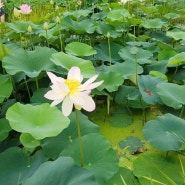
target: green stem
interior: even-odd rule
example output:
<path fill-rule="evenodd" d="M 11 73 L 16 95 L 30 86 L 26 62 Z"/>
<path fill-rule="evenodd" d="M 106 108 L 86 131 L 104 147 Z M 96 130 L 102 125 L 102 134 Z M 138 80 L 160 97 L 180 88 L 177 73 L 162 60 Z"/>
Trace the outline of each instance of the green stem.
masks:
<path fill-rule="evenodd" d="M 111 58 L 112 58 L 111 54 L 110 41 L 110 33 L 107 34 L 109 34 L 108 39 L 108 48 L 109 54 L 109 58 L 110 68 L 112 63 Z"/>
<path fill-rule="evenodd" d="M 39 89 L 38 78 L 36 78 L 36 89 L 38 90 Z"/>
<path fill-rule="evenodd" d="M 28 93 L 29 99 L 31 102 L 31 96 L 30 92 L 26 78 L 24 78 L 26 86 L 26 87 Z"/>
<path fill-rule="evenodd" d="M 85 166 L 84 165 L 84 158 L 83 149 L 81 136 L 80 125 L 78 114 L 78 110 L 76 109 L 75 108 L 76 122 L 78 134 L 79 143 L 80 151 L 80 157 L 81 167 Z"/>

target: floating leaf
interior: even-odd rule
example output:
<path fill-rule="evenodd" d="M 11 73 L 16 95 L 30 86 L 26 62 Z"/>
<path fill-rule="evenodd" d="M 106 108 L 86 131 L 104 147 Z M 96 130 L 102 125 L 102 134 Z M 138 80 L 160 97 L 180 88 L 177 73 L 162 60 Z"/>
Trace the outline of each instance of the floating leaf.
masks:
<path fill-rule="evenodd" d="M 145 124 L 143 132 L 144 137 L 146 140 L 148 142 L 153 146 L 158 149 L 167 151 L 172 150 L 174 150 L 175 151 L 180 149 L 183 143 L 185 143 L 185 131 L 184 133 L 185 127 L 185 120 L 182 119 L 171 114 L 167 113 L 162 116 L 157 117 L 157 119 L 149 121 Z"/>
<path fill-rule="evenodd" d="M 66 53 L 76 56 L 80 56 L 81 57 L 93 55 L 97 53 L 96 50 L 93 49 L 93 47 L 84 43 L 77 42 L 73 42 L 71 43 L 66 45 L 65 49 Z"/>
<path fill-rule="evenodd" d="M 82 137 L 83 150 L 84 156 L 84 168 L 86 168 L 94 174 L 96 178 L 99 183 L 100 184 L 104 183 L 114 175 L 118 170 L 118 159 L 115 152 L 110 146 L 108 141 L 102 136 L 99 134 L 95 133 L 91 133 Z M 66 156 L 70 156 L 74 159 L 75 163 L 79 164 L 80 166 L 80 159 L 79 142 L 77 137 L 70 145 L 69 145 L 62 151 L 61 155 Z"/>
<path fill-rule="evenodd" d="M 92 62 L 88 60 L 84 60 L 84 59 L 80 58 L 70 55 L 64 53 L 64 52 L 61 52 L 53 54 L 51 59 L 55 64 L 64 68 L 68 70 L 72 67 L 75 66 L 79 67 L 81 70 L 82 75 L 86 77 L 90 77 L 90 76 L 94 75 L 95 72 L 94 67 Z"/>
<path fill-rule="evenodd" d="M 34 138 L 40 140 L 47 137 L 50 137 L 58 135 L 64 129 L 68 126 L 70 121 L 67 117 L 63 116 L 62 112 L 55 107 L 51 108 L 49 104 L 46 103 L 44 104 L 34 106 L 29 104 L 25 105 L 19 103 L 15 103 L 12 107 L 9 108 L 7 112 L 6 117 L 9 121 L 11 128 L 19 132 L 31 134 Z"/>
<path fill-rule="evenodd" d="M 156 90 L 164 104 L 165 104 L 170 107 L 173 107 L 175 109 L 179 109 L 183 106 L 181 105 L 185 105 L 185 85 L 180 85 L 172 83 L 160 83 L 156 86 Z"/>
<path fill-rule="evenodd" d="M 28 76 L 34 78 L 32 77 L 37 77 L 41 72 L 42 71 L 50 71 L 54 70 L 55 66 L 54 65 L 51 61 L 50 58 L 53 53 L 55 53 L 57 52 L 53 49 L 52 49 L 45 47 L 36 47 L 35 50 L 31 51 L 28 51 L 21 49 L 15 51 L 11 54 L 5 57 L 4 58 L 2 64 L 3 66 L 10 75 L 14 75 L 17 73 L 23 72 Z"/>
<path fill-rule="evenodd" d="M 151 185 L 149 184 L 156 185 L 179 185 L 184 183 L 184 179 L 183 176 L 184 172 L 182 168 L 185 164 L 185 159 L 183 156 L 173 155 L 168 155 L 166 158 L 164 154 L 151 154 L 149 155 L 139 156 L 136 160 L 135 158 L 133 165 L 134 171 L 133 171 L 135 176 L 138 177 L 139 181 L 141 185 Z M 182 161 L 182 165 L 181 167 L 181 163 Z"/>
<path fill-rule="evenodd" d="M 137 179 L 133 174 L 133 171 L 130 170 L 126 168 L 120 167 L 119 171 L 105 184 L 108 185 L 132 185 L 134 181 L 134 185 L 140 185 Z"/>
<path fill-rule="evenodd" d="M 0 75 L 0 88 L 1 86 L 0 95 L 0 102 L 1 104 L 4 100 L 4 99 L 9 97 L 10 96 L 13 89 L 12 85 L 8 77 L 7 79 L 5 76 Z"/>
<path fill-rule="evenodd" d="M 161 100 L 159 96 L 156 91 L 156 85 L 159 83 L 165 81 L 160 77 L 153 77 L 149 75 L 141 75 L 140 77 L 139 75 L 138 81 L 139 89 L 143 98 L 143 99 L 146 103 L 154 105 L 157 104 L 161 103 Z"/>
<path fill-rule="evenodd" d="M 35 184 L 44 185 L 71 185 L 77 185 L 75 184 L 84 185 L 98 185 L 95 179 L 91 173 L 87 170 L 83 168 L 76 166 L 72 158 L 68 157 L 61 157 L 54 161 L 49 161 L 42 164 L 40 166 L 32 176 L 24 181 L 21 185 L 37 185 Z"/>

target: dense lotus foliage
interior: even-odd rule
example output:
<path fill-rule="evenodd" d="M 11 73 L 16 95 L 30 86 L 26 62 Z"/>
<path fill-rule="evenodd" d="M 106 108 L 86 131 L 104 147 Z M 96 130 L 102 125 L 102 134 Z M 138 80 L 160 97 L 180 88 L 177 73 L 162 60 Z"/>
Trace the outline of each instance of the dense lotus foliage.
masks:
<path fill-rule="evenodd" d="M 0 22 L 0 185 L 158 185 L 185 185 L 185 26 L 185 0 L 119 0 L 19 0 L 3 0 L 3 8 L 5 12 L 5 22 Z"/>

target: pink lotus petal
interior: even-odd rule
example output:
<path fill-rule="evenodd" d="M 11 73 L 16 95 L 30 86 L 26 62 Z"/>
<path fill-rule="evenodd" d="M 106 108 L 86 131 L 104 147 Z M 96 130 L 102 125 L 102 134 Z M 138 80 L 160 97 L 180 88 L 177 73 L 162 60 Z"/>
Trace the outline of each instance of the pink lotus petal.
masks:
<path fill-rule="evenodd" d="M 72 111 L 73 105 L 73 103 L 68 96 L 66 96 L 62 104 L 62 111 L 65 116 L 69 116 Z"/>
<path fill-rule="evenodd" d="M 27 4 L 22 4 L 20 7 L 20 12 L 23 14 L 30 14 L 32 11 L 31 7 Z"/>

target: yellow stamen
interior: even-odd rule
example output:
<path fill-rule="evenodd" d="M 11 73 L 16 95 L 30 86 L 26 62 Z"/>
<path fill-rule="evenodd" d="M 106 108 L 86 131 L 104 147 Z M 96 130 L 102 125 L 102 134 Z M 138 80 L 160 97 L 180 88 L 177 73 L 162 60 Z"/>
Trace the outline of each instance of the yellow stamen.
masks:
<path fill-rule="evenodd" d="M 64 81 L 65 85 L 67 85 L 69 89 L 70 92 L 69 93 L 70 95 L 74 95 L 75 93 L 80 91 L 80 82 L 78 80 L 68 79 Z"/>

